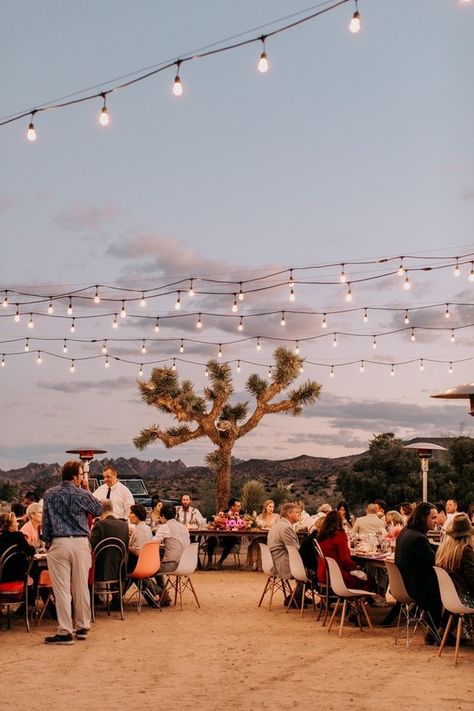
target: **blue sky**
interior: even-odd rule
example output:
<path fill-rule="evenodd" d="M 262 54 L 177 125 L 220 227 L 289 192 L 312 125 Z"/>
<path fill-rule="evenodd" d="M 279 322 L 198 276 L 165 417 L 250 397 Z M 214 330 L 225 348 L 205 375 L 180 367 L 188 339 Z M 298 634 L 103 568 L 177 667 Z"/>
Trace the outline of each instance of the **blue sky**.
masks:
<path fill-rule="evenodd" d="M 354 8 L 352 2 L 266 42 L 271 70 L 263 76 L 257 72 L 258 44 L 182 65 L 183 94 L 172 96 L 173 69 L 108 97 L 110 126 L 98 126 L 99 101 L 36 115 L 37 142 L 25 141 L 27 118 L 0 128 L 0 209 L 1 231 L 0 287 L 49 295 L 96 283 L 150 289 L 190 275 L 241 280 L 284 268 L 404 255 L 448 257 L 473 252 L 474 174 L 472 132 L 474 101 L 472 93 L 474 6 L 453 0 L 361 0 L 361 34 L 353 36 L 346 29 Z M 323 383 L 322 399 L 301 418 L 271 417 L 236 447 L 236 456 L 281 458 L 301 454 L 336 456 L 363 450 L 374 432 L 391 430 L 401 436 L 455 434 L 472 428 L 465 402 L 431 401 L 428 395 L 458 383 L 472 381 L 472 361 L 456 364 L 450 376 L 446 363 L 474 356 L 472 329 L 462 328 L 451 345 L 447 331 L 420 332 L 414 344 L 406 333 L 381 339 L 375 355 L 370 346 L 371 335 L 400 325 L 400 317 L 386 311 L 371 313 L 369 325 L 358 314 L 333 317 L 327 332 L 367 333 L 367 338 L 338 338 L 337 358 L 329 337 L 308 342 L 300 351 L 310 362 L 303 375 Z M 217 41 L 257 28 L 310 6 L 282 0 L 201 2 L 42 2 L 6 3 L 1 30 L 2 118 L 92 86 L 110 88 L 108 80 L 173 59 Z M 99 351 L 96 346 L 70 343 L 66 359 L 45 355 L 40 366 L 35 363 L 37 349 L 62 355 L 62 341 L 47 345 L 34 338 L 71 338 L 68 321 L 47 318 L 42 304 L 33 331 L 13 321 L 13 306 L 0 315 L 0 338 L 7 365 L 0 369 L 0 389 L 3 411 L 1 469 L 23 466 L 30 461 L 62 461 L 65 449 L 80 443 L 97 444 L 114 456 L 138 454 L 130 442 L 142 427 L 161 420 L 140 402 L 136 384 L 137 366 L 114 361 L 106 371 L 102 360 L 80 360 Z M 474 302 L 466 264 L 457 280 L 449 269 L 414 276 L 411 292 L 403 292 L 399 276 L 354 287 L 353 307 L 407 307 L 413 314 L 412 324 L 447 327 L 442 308 L 416 314 L 416 307 L 433 303 Z M 175 340 L 150 342 L 148 357 L 137 355 L 137 343 L 154 336 L 150 324 L 127 318 L 118 331 L 137 342 L 114 345 L 110 352 L 136 362 L 179 356 L 179 339 L 197 338 L 192 320 L 170 321 L 158 336 Z M 224 357 L 255 362 L 235 377 L 238 394 L 252 368 L 265 375 L 275 343 L 264 338 L 282 333 L 276 317 L 246 327 L 246 336 L 262 336 L 263 351 L 255 352 L 255 342 L 225 348 Z M 297 287 L 296 309 L 323 312 L 347 307 L 340 286 Z M 203 388 L 205 360 L 216 355 L 214 346 L 186 343 L 186 364 L 180 362 L 178 371 Z M 154 446 L 138 456 L 201 463 L 208 446 L 201 442 L 169 451 Z M 238 315 L 290 307 L 285 289 L 247 298 Z M 286 336 L 290 339 L 321 335 L 320 317 L 287 318 Z M 79 321 L 75 336 L 88 340 L 114 337 L 109 318 Z M 197 296 L 192 305 L 183 299 L 183 310 L 229 314 L 229 299 Z M 221 317 L 198 336 L 214 343 L 233 337 Z M 453 308 L 450 327 L 474 323 L 474 308 Z M 163 317 L 173 312 L 174 295 L 160 300 L 147 313 Z M 390 378 L 390 363 L 425 358 L 423 374 L 416 363 L 398 367 Z M 360 375 L 358 365 L 342 366 L 342 362 L 377 359 Z M 371 266 L 352 270 L 353 279 L 377 273 Z M 337 282 L 339 267 L 324 269 L 325 280 Z M 31 337 L 30 353 L 22 351 L 25 337 Z M 69 358 L 76 358 L 76 372 L 69 373 Z M 254 37 L 268 30 L 256 29 L 245 36 Z M 56 311 L 66 312 L 67 300 Z"/>

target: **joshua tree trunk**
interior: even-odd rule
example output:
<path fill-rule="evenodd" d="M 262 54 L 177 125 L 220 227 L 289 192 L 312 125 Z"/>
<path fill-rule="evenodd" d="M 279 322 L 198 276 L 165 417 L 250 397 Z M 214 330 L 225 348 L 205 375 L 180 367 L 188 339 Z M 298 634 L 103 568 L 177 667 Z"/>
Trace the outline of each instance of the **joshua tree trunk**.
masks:
<path fill-rule="evenodd" d="M 230 497 L 231 489 L 231 465 L 232 447 L 220 447 L 219 453 L 220 465 L 216 473 L 216 508 L 217 512 L 227 510 L 227 504 Z"/>

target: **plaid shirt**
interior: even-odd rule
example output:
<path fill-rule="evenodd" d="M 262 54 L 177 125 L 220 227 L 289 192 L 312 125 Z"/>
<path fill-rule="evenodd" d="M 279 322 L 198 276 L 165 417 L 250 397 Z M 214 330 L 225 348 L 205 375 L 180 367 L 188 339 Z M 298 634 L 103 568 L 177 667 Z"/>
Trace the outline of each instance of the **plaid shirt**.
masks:
<path fill-rule="evenodd" d="M 54 537 L 70 537 L 89 536 L 88 514 L 98 516 L 101 512 L 101 503 L 89 492 L 79 488 L 69 481 L 63 481 L 62 483 L 47 490 L 44 495 L 43 504 L 42 535 L 43 540 L 49 543 Z"/>

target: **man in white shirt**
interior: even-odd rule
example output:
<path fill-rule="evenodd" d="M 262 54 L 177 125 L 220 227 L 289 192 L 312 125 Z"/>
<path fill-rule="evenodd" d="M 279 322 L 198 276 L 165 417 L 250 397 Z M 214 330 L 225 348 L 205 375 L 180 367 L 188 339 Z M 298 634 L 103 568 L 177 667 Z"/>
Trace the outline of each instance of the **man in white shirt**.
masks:
<path fill-rule="evenodd" d="M 171 505 L 162 506 L 161 515 L 162 524 L 158 526 L 155 532 L 155 539 L 164 545 L 164 553 L 161 559 L 160 572 L 168 573 L 174 571 L 177 567 L 182 554 L 185 548 L 190 545 L 190 538 L 188 530 L 184 525 L 175 519 L 175 508 Z"/>
<path fill-rule="evenodd" d="M 134 498 L 130 490 L 118 480 L 118 475 L 116 469 L 110 465 L 104 469 L 103 474 L 104 484 L 98 487 L 94 492 L 94 496 L 101 501 L 105 499 L 111 499 L 113 506 L 113 512 L 116 517 L 123 519 L 128 520 L 130 512 L 130 507 L 135 503 Z"/>
<path fill-rule="evenodd" d="M 442 525 L 442 530 L 446 531 L 446 530 L 451 524 L 455 514 L 457 513 L 458 507 L 458 502 L 454 499 L 448 499 L 446 502 L 446 519 Z"/>
<path fill-rule="evenodd" d="M 181 504 L 176 509 L 176 518 L 182 525 L 193 527 L 200 527 L 204 526 L 206 521 L 198 509 L 191 506 L 191 498 L 189 494 L 183 494 L 181 497 Z"/>
<path fill-rule="evenodd" d="M 374 534 L 381 533 L 386 531 L 386 526 L 384 520 L 380 519 L 377 514 L 377 506 L 373 503 L 369 503 L 366 508 L 366 515 L 358 518 L 357 519 L 352 529 L 352 532 L 358 534 Z"/>

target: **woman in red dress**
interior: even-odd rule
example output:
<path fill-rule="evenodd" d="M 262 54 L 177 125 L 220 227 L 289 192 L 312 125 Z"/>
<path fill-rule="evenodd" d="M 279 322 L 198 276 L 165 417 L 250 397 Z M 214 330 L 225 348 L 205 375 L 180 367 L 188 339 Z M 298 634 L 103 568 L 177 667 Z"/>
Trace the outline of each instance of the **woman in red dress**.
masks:
<path fill-rule="evenodd" d="M 351 573 L 360 567 L 351 559 L 349 550 L 348 539 L 343 527 L 342 519 L 338 511 L 331 511 L 326 516 L 322 524 L 318 535 L 317 540 L 323 552 L 324 556 L 334 559 L 338 564 L 342 574 L 345 583 L 348 588 L 356 589 L 369 590 L 368 582 L 359 578 Z M 325 584 L 326 578 L 326 572 L 324 560 L 321 557 L 318 561 L 318 581 Z"/>

